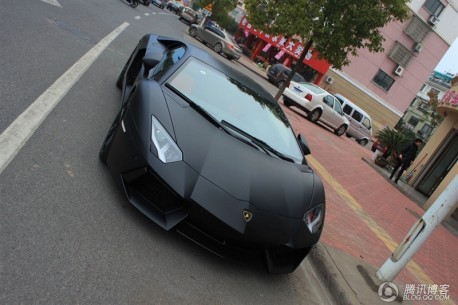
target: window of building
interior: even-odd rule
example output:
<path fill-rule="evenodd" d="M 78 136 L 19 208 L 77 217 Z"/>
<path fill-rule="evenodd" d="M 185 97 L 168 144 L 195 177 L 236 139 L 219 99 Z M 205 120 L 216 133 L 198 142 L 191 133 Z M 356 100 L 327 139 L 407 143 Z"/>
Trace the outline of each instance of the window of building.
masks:
<path fill-rule="evenodd" d="M 407 123 L 413 127 L 417 127 L 415 126 L 419 123 L 419 119 L 417 117 L 413 116 L 411 117 L 410 117 Z"/>
<path fill-rule="evenodd" d="M 428 110 L 429 106 L 428 102 L 421 100 L 419 100 L 417 109 L 421 112 L 424 113 L 426 113 Z"/>
<path fill-rule="evenodd" d="M 429 125 L 428 124 L 424 124 L 424 126 L 418 132 L 418 133 L 423 140 L 427 139 L 431 134 L 433 130 L 433 128 Z"/>
<path fill-rule="evenodd" d="M 440 92 L 440 91 L 434 88 L 431 88 L 428 93 L 434 94 L 438 96 Z"/>
<path fill-rule="evenodd" d="M 408 26 L 405 30 L 405 33 L 411 37 L 415 42 L 420 43 L 422 42 L 427 35 L 431 30 L 430 26 L 417 16 L 414 15 L 411 20 L 410 24 Z"/>
<path fill-rule="evenodd" d="M 432 15 L 439 16 L 439 15 L 445 7 L 439 0 L 426 0 L 423 6 L 426 10 L 432 14 Z"/>
<path fill-rule="evenodd" d="M 388 56 L 391 59 L 395 62 L 405 68 L 413 56 L 413 53 L 407 48 L 400 43 L 396 41 L 395 45 Z"/>
<path fill-rule="evenodd" d="M 378 70 L 378 71 L 374 78 L 373 77 L 373 82 L 386 91 L 389 91 L 395 80 L 383 71 L 382 70 Z"/>

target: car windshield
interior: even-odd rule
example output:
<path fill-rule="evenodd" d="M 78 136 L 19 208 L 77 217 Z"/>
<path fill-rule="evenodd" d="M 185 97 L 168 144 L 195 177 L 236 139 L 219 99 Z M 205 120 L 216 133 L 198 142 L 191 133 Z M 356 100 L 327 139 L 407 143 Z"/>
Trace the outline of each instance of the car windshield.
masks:
<path fill-rule="evenodd" d="M 181 94 L 200 107 L 219 122 L 225 121 L 264 142 L 280 153 L 291 158 L 298 163 L 302 162 L 303 156 L 289 122 L 278 104 L 264 98 L 244 85 L 212 67 L 192 57 L 186 60 L 184 65 L 169 78 L 168 84 Z"/>

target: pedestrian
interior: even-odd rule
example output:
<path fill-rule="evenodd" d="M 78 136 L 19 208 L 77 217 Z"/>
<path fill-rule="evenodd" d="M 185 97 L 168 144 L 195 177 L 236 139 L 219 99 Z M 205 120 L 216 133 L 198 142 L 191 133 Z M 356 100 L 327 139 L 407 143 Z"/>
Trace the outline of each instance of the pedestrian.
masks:
<path fill-rule="evenodd" d="M 417 138 L 414 142 L 407 146 L 398 156 L 396 160 L 396 164 L 389 178 L 391 180 L 394 176 L 396 172 L 399 168 L 401 168 L 394 181 L 397 184 L 398 181 L 404 171 L 409 167 L 416 157 L 419 146 L 423 143 L 423 140 Z"/>

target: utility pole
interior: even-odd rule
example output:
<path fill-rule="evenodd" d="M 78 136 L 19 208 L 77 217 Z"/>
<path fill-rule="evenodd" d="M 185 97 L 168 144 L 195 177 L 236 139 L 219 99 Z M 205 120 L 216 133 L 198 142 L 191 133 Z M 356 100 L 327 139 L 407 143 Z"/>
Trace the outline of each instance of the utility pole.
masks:
<path fill-rule="evenodd" d="M 449 184 L 425 213 L 422 218 L 415 223 L 405 238 L 384 264 L 377 272 L 376 275 L 378 279 L 384 282 L 391 282 L 397 276 L 432 233 L 437 226 L 441 224 L 441 223 L 449 213 L 458 207 L 458 176 L 455 176 Z"/>

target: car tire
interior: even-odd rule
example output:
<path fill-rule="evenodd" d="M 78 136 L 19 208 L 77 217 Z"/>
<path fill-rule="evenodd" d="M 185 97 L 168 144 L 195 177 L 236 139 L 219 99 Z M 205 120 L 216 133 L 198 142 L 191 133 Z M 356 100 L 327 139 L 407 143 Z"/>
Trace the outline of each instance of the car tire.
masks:
<path fill-rule="evenodd" d="M 307 118 L 309 120 L 312 122 L 317 122 L 321 116 L 322 113 L 320 109 L 314 109 L 314 110 L 308 113 Z"/>
<path fill-rule="evenodd" d="M 194 27 L 190 27 L 188 31 L 189 31 L 190 36 L 196 38 L 197 36 L 197 29 Z"/>
<path fill-rule="evenodd" d="M 368 139 L 362 139 L 358 141 L 359 144 L 363 146 L 366 146 L 368 143 Z"/>
<path fill-rule="evenodd" d="M 342 136 L 346 131 L 347 130 L 347 126 L 345 125 L 341 125 L 339 128 L 335 129 L 334 133 L 338 136 Z"/>
<path fill-rule="evenodd" d="M 216 43 L 213 48 L 214 51 L 219 54 L 222 52 L 222 44 L 220 43 Z"/>
<path fill-rule="evenodd" d="M 276 86 L 279 88 L 281 88 L 285 83 L 285 81 L 283 80 L 281 80 L 277 82 Z"/>

